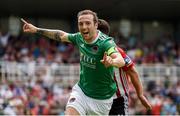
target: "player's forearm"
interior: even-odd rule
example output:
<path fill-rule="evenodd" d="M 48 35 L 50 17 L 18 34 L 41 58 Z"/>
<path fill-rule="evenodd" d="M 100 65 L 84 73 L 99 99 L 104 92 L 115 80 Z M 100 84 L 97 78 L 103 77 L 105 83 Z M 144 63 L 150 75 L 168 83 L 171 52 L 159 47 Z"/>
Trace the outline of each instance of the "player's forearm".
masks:
<path fill-rule="evenodd" d="M 139 77 L 138 73 L 134 67 L 128 71 L 128 73 L 130 77 L 132 83 L 136 91 L 138 97 L 142 96 L 143 94 L 143 87 Z"/>
<path fill-rule="evenodd" d="M 125 64 L 124 60 L 120 58 L 116 58 L 112 60 L 112 66 L 118 67 L 119 68 L 124 66 Z"/>
<path fill-rule="evenodd" d="M 118 67 L 119 68 L 125 66 L 125 62 L 122 56 L 120 55 L 122 54 L 117 53 L 115 53 L 111 55 L 112 61 L 112 66 Z"/>
<path fill-rule="evenodd" d="M 61 36 L 63 36 L 64 32 L 60 30 L 53 30 L 49 29 L 37 28 L 36 34 L 37 33 L 41 35 L 45 36 L 49 38 L 57 41 L 61 41 Z"/>
<path fill-rule="evenodd" d="M 136 67 L 133 67 L 127 71 L 127 73 L 130 77 L 132 83 L 136 91 L 137 95 L 141 102 L 148 110 L 151 109 L 152 109 L 152 107 L 148 100 L 146 98 L 143 94 L 143 87 L 139 77 L 138 73 L 135 68 Z"/>

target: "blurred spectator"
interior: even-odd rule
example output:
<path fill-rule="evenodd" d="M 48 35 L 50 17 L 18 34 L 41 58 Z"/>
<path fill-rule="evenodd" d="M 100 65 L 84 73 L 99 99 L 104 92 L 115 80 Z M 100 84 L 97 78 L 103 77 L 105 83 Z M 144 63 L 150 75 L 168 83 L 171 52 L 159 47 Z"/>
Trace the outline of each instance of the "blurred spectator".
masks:
<path fill-rule="evenodd" d="M 160 115 L 161 114 L 161 110 L 163 102 L 163 97 L 159 95 L 156 93 L 153 95 L 152 96 L 151 102 L 152 106 L 152 110 L 151 113 L 153 115 Z"/>
<path fill-rule="evenodd" d="M 163 105 L 161 111 L 161 115 L 177 115 L 176 105 L 173 103 L 172 99 L 171 99 L 167 97 L 166 97 L 163 102 Z"/>

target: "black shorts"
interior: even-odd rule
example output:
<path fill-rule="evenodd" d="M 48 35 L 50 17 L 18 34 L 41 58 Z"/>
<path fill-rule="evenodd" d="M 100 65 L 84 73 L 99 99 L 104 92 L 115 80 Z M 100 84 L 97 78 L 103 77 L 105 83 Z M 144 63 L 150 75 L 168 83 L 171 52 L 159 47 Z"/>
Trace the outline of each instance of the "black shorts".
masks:
<path fill-rule="evenodd" d="M 113 103 L 111 109 L 109 113 L 109 115 L 128 115 L 128 96 L 122 96 L 124 97 L 119 97 L 113 100 Z"/>

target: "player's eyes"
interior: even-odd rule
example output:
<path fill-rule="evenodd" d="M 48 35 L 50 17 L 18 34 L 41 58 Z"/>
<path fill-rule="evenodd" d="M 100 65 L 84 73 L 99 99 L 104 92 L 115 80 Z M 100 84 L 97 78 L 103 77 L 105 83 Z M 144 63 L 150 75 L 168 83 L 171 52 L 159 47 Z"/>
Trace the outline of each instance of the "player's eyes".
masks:
<path fill-rule="evenodd" d="M 91 22 L 79 22 L 78 25 L 81 26 L 86 25 L 87 26 L 91 25 Z"/>
<path fill-rule="evenodd" d="M 80 23 L 77 25 L 81 26 L 84 24 L 82 23 Z"/>
<path fill-rule="evenodd" d="M 86 22 L 86 25 L 90 25 L 91 23 L 90 22 Z"/>

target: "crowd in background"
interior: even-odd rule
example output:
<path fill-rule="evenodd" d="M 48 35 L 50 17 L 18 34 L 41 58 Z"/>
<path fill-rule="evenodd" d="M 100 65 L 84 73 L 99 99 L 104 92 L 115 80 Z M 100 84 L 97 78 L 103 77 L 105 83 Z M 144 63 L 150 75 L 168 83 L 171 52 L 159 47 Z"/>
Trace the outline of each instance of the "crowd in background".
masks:
<path fill-rule="evenodd" d="M 65 106 L 71 90 L 71 86 L 61 86 L 58 82 L 54 82 L 50 84 L 45 83 L 43 78 L 39 78 L 35 81 L 30 79 L 26 82 L 17 81 L 15 82 L 5 80 L 1 82 L 0 87 L 0 114 L 15 115 L 29 114 L 38 115 L 45 115 L 49 114 L 56 115 L 63 115 Z M 77 49 L 73 46 L 71 44 L 58 42 L 36 35 L 34 36 L 26 34 L 20 34 L 18 37 L 12 36 L 8 33 L 0 32 L 0 57 L 1 61 L 22 62 L 26 63 L 31 61 L 35 61 L 40 64 L 50 63 L 57 62 L 58 64 L 65 63 L 79 63 L 79 54 Z M 157 63 L 170 64 L 180 66 L 180 45 L 174 40 L 173 36 L 169 33 L 165 33 L 161 36 L 144 41 L 136 35 L 132 35 L 127 38 L 122 37 L 120 33 L 112 32 L 111 34 L 115 39 L 116 43 L 126 51 L 136 64 L 152 64 Z M 144 107 L 140 103 L 135 93 L 134 89 L 130 86 L 130 99 L 129 110 L 130 114 L 140 114 L 173 115 L 180 114 L 180 80 L 176 83 L 169 83 L 169 81 L 164 83 L 157 83 L 154 81 L 150 81 L 147 85 L 145 94 L 153 105 L 153 108 L 151 112 L 146 112 Z"/>
<path fill-rule="evenodd" d="M 156 115 L 179 115 L 180 113 L 180 80 L 176 83 L 171 83 L 168 81 L 164 82 L 160 82 L 158 83 L 154 81 L 152 81 L 148 82 L 147 87 L 145 91 L 145 93 L 149 100 L 152 105 L 152 110 L 149 112 L 146 111 L 138 99 L 136 95 L 135 91 L 133 91 L 133 88 L 130 92 L 130 102 L 129 107 L 130 114 L 145 115 L 145 114 Z"/>
<path fill-rule="evenodd" d="M 140 35 L 136 34 L 132 34 L 128 37 L 126 38 L 124 37 L 119 33 L 115 31 L 116 32 L 112 32 L 111 36 L 114 37 L 115 37 L 116 42 L 118 45 L 118 46 L 122 47 L 136 64 L 153 64 L 158 63 L 167 64 L 180 65 L 180 43 L 175 39 L 171 33 L 165 32 L 161 34 L 157 37 L 153 38 L 149 38 L 148 40 L 144 40 L 140 38 Z"/>
<path fill-rule="evenodd" d="M 30 79 L 26 82 L 20 81 L 8 81 L 4 80 L 0 86 L 0 114 L 11 115 L 25 115 L 23 114 L 30 115 L 49 115 L 47 114 L 56 115 L 63 115 L 64 113 L 65 106 L 69 97 L 69 94 L 71 90 L 71 86 L 62 86 L 55 82 L 49 86 L 50 85 L 45 84 L 42 78 L 41 80 L 40 78 L 35 81 Z"/>
<path fill-rule="evenodd" d="M 0 114 L 11 115 L 49 115 L 47 114 L 56 115 L 64 115 L 64 110 L 71 91 L 71 86 L 63 86 L 57 81 L 52 82 L 54 83 L 49 84 L 45 83 L 44 78 L 37 78 L 37 80 L 35 81 L 31 79 L 25 82 L 21 81 L 8 81 L 4 80 L 0 85 Z M 149 81 L 146 88 L 145 92 L 146 98 L 147 96 L 149 100 L 152 105 L 152 110 L 148 112 L 145 109 L 142 105 L 137 97 L 133 87 L 131 85 L 130 88 L 129 111 L 129 114 L 144 115 L 150 114 L 153 115 L 179 115 L 180 113 L 180 79 L 178 82 L 174 83 L 169 83 L 169 81 L 165 82 L 158 83 L 154 81 Z"/>
<path fill-rule="evenodd" d="M 50 63 L 55 61 L 61 63 L 79 63 L 79 55 L 78 51 L 75 47 L 70 44 L 66 43 L 63 43 L 47 39 L 44 38 L 46 37 L 39 37 L 38 35 L 34 36 L 30 35 L 19 35 L 18 37 L 14 37 L 10 35 L 7 33 L 1 33 L 0 31 L 0 59 L 2 60 L 11 61 L 24 62 L 28 62 L 29 60 L 36 59 L 37 62 L 45 62 Z M 138 36 L 136 35 L 131 35 L 127 38 L 123 38 L 120 33 L 114 32 L 112 32 L 111 36 L 113 36 L 118 46 L 122 47 L 136 64 L 144 64 L 163 63 L 167 64 L 180 65 L 180 46 L 179 44 L 173 37 L 170 33 L 165 33 L 156 38 L 154 38 L 144 41 Z"/>

